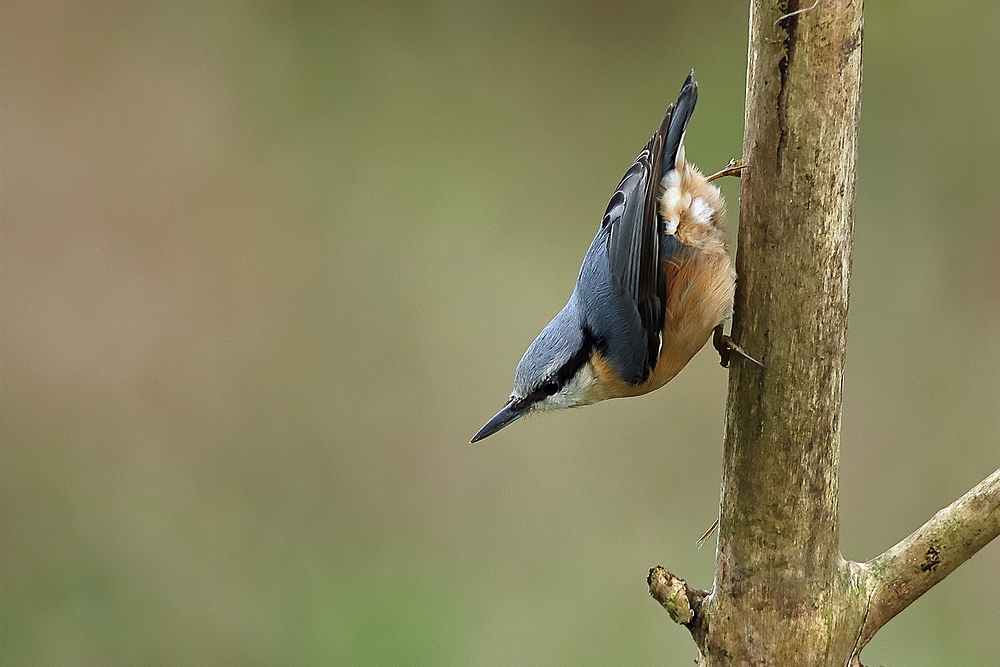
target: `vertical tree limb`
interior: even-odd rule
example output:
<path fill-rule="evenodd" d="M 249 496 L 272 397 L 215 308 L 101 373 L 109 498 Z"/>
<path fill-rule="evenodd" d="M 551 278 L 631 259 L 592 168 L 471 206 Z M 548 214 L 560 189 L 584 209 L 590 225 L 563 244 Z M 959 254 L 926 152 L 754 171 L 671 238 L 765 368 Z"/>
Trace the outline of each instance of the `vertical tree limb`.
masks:
<path fill-rule="evenodd" d="M 751 166 L 742 179 L 733 338 L 766 367 L 735 358 L 730 375 L 715 586 L 707 595 L 659 567 L 649 571 L 650 593 L 691 633 L 702 654 L 702 667 L 747 666 L 860 667 L 859 652 L 886 622 L 1000 534 L 1000 469 L 879 558 L 864 564 L 844 561 L 840 554 L 838 518 L 838 461 L 854 207 L 861 80 L 862 0 L 820 0 L 801 8 L 798 0 L 751 0 L 751 11 L 744 158 Z"/>
<path fill-rule="evenodd" d="M 705 664 L 828 664 L 827 656 L 843 653 L 831 644 L 834 629 L 856 612 L 837 595 L 851 587 L 840 557 L 838 535 L 837 470 L 852 240 L 861 77 L 862 0 L 825 0 L 809 11 L 801 11 L 797 0 L 751 0 L 751 11 L 744 158 L 751 166 L 741 184 L 738 272 L 733 338 L 767 367 L 736 362 L 730 375 L 722 489 L 721 521 L 714 594 L 707 601 L 711 621 Z"/>

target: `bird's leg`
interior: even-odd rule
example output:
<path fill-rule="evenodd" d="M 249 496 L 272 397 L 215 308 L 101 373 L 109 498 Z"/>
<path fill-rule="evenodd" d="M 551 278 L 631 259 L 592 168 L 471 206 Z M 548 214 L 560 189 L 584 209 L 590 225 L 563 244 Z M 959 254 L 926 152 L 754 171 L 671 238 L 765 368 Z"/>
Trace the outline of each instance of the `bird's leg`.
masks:
<path fill-rule="evenodd" d="M 706 178 L 707 182 L 711 182 L 720 178 L 728 176 L 733 176 L 740 177 L 742 172 L 750 166 L 749 164 L 745 164 L 740 160 L 732 158 L 725 168 L 711 175 Z"/>
<path fill-rule="evenodd" d="M 728 368 L 733 352 L 763 368 L 763 364 L 752 357 L 748 354 L 737 344 L 733 341 L 731 337 L 723 333 L 723 324 L 718 324 L 713 331 L 713 345 L 720 355 L 720 365 L 725 368 Z"/>
<path fill-rule="evenodd" d="M 718 324 L 713 331 L 713 345 L 720 355 L 720 365 L 725 368 L 728 368 L 731 358 L 731 349 L 726 345 L 725 340 L 728 337 L 723 334 L 723 324 Z"/>

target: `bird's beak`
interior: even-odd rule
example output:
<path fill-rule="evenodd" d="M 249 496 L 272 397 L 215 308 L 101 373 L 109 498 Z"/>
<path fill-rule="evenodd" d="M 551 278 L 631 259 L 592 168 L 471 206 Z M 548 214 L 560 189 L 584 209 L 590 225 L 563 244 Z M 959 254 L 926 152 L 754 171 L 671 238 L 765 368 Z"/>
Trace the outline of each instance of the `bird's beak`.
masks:
<path fill-rule="evenodd" d="M 526 414 L 528 411 L 528 403 L 511 398 L 506 405 L 477 432 L 470 442 L 475 443 L 497 432 Z"/>

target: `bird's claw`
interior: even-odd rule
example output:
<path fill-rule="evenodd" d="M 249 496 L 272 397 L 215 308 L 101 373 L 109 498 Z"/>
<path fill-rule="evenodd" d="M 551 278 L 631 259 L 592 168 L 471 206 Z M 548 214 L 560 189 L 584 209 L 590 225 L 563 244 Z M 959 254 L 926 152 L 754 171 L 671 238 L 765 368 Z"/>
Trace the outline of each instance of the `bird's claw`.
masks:
<path fill-rule="evenodd" d="M 720 178 L 728 176 L 733 176 L 740 177 L 743 171 L 749 168 L 750 165 L 744 163 L 740 160 L 735 158 L 730 160 L 726 167 L 719 171 L 711 175 L 706 178 L 707 182 L 711 182 Z"/>
<path fill-rule="evenodd" d="M 725 368 L 729 367 L 733 352 L 740 356 L 765 369 L 764 364 L 752 357 L 737 344 L 733 341 L 731 337 L 723 333 L 722 325 L 720 324 L 715 329 L 713 335 L 713 345 L 720 355 L 720 365 Z"/>

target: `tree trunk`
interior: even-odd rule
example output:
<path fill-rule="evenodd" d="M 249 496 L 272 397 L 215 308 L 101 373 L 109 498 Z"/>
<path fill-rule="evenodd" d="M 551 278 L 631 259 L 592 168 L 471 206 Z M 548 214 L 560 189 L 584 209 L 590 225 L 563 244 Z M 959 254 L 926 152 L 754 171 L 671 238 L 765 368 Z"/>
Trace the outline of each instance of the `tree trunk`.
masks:
<path fill-rule="evenodd" d="M 705 647 L 706 665 L 844 665 L 852 640 L 837 630 L 857 623 L 855 606 L 842 600 L 849 586 L 838 546 L 837 470 L 853 227 L 861 79 L 862 1 L 829 1 L 798 13 L 795 0 L 754 0 L 752 4 L 744 153 L 750 167 L 741 187 L 737 270 L 741 288 L 736 298 L 733 337 L 767 367 L 735 362 L 730 376 L 722 490 L 722 511 L 714 593 L 706 603 L 713 621 Z"/>
<path fill-rule="evenodd" d="M 730 376 L 724 456 L 719 542 L 713 591 L 696 591 L 660 567 L 650 571 L 650 590 L 676 620 L 690 628 L 705 666 L 842 666 L 859 663 L 859 651 L 885 622 L 1000 533 L 1000 470 L 915 533 L 869 564 L 846 562 L 840 554 L 838 528 L 838 462 L 854 211 L 863 28 L 863 0 L 824 0 L 800 7 L 798 0 L 751 0 L 744 162 L 750 164 L 742 179 L 733 340 L 764 364 L 764 369 L 735 356 Z"/>

